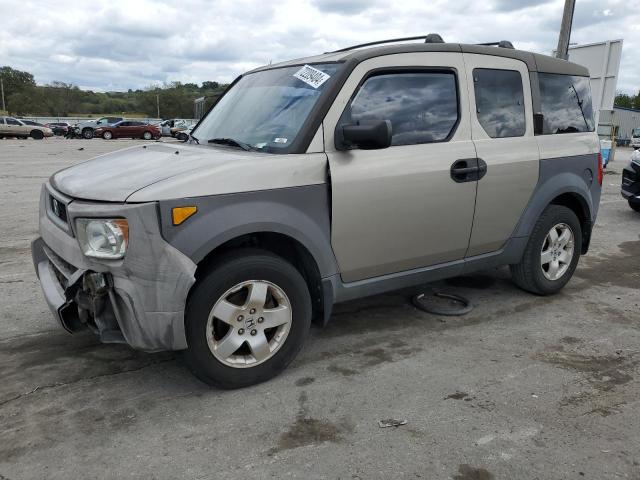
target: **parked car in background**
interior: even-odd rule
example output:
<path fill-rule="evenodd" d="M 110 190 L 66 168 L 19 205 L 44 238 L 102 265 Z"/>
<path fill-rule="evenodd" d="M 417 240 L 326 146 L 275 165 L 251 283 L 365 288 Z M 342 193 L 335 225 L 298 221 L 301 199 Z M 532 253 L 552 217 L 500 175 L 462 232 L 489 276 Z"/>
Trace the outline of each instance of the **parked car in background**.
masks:
<path fill-rule="evenodd" d="M 630 142 L 630 146 L 637 150 L 640 149 L 640 128 L 635 128 L 632 132 Z"/>
<path fill-rule="evenodd" d="M 599 206 L 603 176 L 599 140 L 595 130 L 588 69 L 556 58 L 513 49 L 508 41 L 497 47 L 443 43 L 439 36 L 429 35 L 426 42 L 351 48 L 259 68 L 242 75 L 192 132 L 200 142 L 145 145 L 103 155 L 55 173 L 41 190 L 39 236 L 32 244 L 33 257 L 47 303 L 60 324 L 70 332 L 91 329 L 105 342 L 121 342 L 146 351 L 185 350 L 186 364 L 203 382 L 232 389 L 265 381 L 285 369 L 300 351 L 313 321 L 328 322 L 333 304 L 509 264 L 514 283 L 537 296 L 558 293 L 572 277 L 582 255 L 587 253 Z"/>
<path fill-rule="evenodd" d="M 115 123 L 112 125 L 100 126 L 94 130 L 94 135 L 107 140 L 119 138 L 130 138 L 134 139 L 138 138 L 142 138 L 146 140 L 157 139 L 161 137 L 161 132 L 158 126 L 149 124 L 141 121 L 124 120 Z"/>
<path fill-rule="evenodd" d="M 640 150 L 636 150 L 632 155 L 630 164 L 623 170 L 622 181 L 622 189 L 621 191 L 623 198 L 627 199 L 630 207 L 635 211 L 640 212 Z"/>
<path fill-rule="evenodd" d="M 8 117 L 0 117 L 0 137 L 11 137 L 24 138 L 31 137 L 38 140 L 47 137 L 53 136 L 53 131 L 49 128 L 38 124 L 30 125 L 18 119 L 6 116 Z"/>
<path fill-rule="evenodd" d="M 46 125 L 33 121 L 25 119 L 19 118 L 21 119 L 17 119 L 23 123 L 23 124 L 31 126 L 44 127 L 46 127 Z"/>
<path fill-rule="evenodd" d="M 189 126 L 197 124 L 197 120 L 189 119 L 168 119 L 163 121 L 159 125 L 163 136 L 169 136 L 176 137 L 178 132 L 186 130 Z"/>
<path fill-rule="evenodd" d="M 55 136 L 63 136 L 67 134 L 68 130 L 71 125 L 69 123 L 63 122 L 52 122 L 44 125 L 50 128 L 51 128 Z"/>
<path fill-rule="evenodd" d="M 124 120 L 122 117 L 102 117 L 95 120 L 89 120 L 80 122 L 74 126 L 79 128 L 84 138 L 89 139 L 93 138 L 95 129 L 101 126 L 106 126 L 111 125 Z"/>
<path fill-rule="evenodd" d="M 175 138 L 179 140 L 184 142 L 188 140 L 190 135 L 191 135 L 192 130 L 195 128 L 196 124 L 195 123 L 186 128 L 186 130 L 180 131 L 176 133 Z"/>

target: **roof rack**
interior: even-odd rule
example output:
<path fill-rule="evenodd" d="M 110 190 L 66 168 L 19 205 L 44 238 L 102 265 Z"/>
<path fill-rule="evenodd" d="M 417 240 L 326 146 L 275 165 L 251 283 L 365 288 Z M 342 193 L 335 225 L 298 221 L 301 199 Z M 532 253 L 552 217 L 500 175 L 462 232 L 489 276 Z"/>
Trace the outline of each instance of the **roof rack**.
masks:
<path fill-rule="evenodd" d="M 325 53 L 338 53 L 364 47 L 379 45 L 398 42 L 416 40 L 423 40 L 427 43 L 445 43 L 441 36 L 438 34 L 432 33 L 427 35 L 421 36 L 407 37 L 384 40 L 360 44 Z"/>
<path fill-rule="evenodd" d="M 359 48 L 392 43 L 416 40 L 424 40 L 425 43 L 445 43 L 442 37 L 436 33 L 431 33 L 430 35 L 407 37 L 384 40 L 365 43 L 352 46 L 325 53 L 341 53 Z M 487 46 L 495 46 L 499 48 L 514 49 L 513 44 L 509 41 L 503 40 L 498 42 L 481 43 L 476 45 Z"/>
<path fill-rule="evenodd" d="M 487 46 L 495 46 L 499 48 L 515 49 L 511 41 L 503 40 L 501 41 L 497 42 L 481 43 L 476 45 Z"/>

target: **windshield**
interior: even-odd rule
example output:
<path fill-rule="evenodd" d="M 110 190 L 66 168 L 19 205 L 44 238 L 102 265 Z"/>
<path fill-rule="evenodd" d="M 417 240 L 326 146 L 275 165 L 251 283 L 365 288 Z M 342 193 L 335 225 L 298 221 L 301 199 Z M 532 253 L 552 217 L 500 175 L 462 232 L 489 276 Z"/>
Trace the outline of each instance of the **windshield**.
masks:
<path fill-rule="evenodd" d="M 241 78 L 221 99 L 193 132 L 202 145 L 213 139 L 233 139 L 259 151 L 278 153 L 285 153 L 297 137 L 301 128 L 318 99 L 342 64 L 327 63 L 308 66 L 298 66 L 272 69 L 249 74 Z"/>

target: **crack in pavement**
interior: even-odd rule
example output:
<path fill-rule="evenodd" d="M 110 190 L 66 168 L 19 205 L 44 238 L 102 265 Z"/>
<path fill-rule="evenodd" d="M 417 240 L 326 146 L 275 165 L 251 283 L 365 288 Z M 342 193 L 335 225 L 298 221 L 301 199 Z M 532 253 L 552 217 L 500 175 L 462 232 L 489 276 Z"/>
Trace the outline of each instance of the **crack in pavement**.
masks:
<path fill-rule="evenodd" d="M 136 368 L 87 377 L 83 377 L 67 382 L 58 382 L 44 385 L 40 385 L 27 392 L 22 393 L 0 402 L 0 407 L 3 407 L 10 403 L 33 394 L 39 391 L 49 390 L 60 387 L 68 386 L 83 382 L 105 377 L 109 377 L 138 371 L 156 365 L 173 361 L 175 357 L 154 362 L 150 362 Z M 0 480 L 4 479 L 0 474 Z"/>

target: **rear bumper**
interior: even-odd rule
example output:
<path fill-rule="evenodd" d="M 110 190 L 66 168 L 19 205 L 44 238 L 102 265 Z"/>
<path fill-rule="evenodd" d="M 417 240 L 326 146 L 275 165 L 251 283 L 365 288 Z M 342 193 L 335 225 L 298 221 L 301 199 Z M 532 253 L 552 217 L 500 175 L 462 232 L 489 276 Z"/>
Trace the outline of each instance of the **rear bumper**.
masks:
<path fill-rule="evenodd" d="M 148 351 L 187 349 L 184 331 L 184 311 L 187 295 L 194 282 L 195 263 L 164 241 L 160 234 L 157 213 L 155 204 L 90 204 L 86 202 L 71 201 L 48 187 L 43 187 L 40 205 L 40 237 L 32 241 L 32 257 L 46 301 L 57 323 L 67 331 L 73 332 L 86 328 L 93 329 L 104 343 L 125 342 L 134 348 Z M 124 217 L 129 221 L 130 239 L 127 254 L 123 260 L 101 261 L 84 256 L 74 235 L 74 218 L 87 217 Z M 67 228 L 47 210 L 49 203 L 46 198 L 53 193 L 55 197 L 64 199 L 69 220 Z"/>

